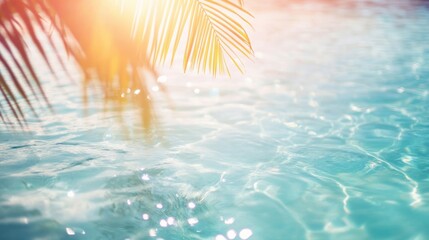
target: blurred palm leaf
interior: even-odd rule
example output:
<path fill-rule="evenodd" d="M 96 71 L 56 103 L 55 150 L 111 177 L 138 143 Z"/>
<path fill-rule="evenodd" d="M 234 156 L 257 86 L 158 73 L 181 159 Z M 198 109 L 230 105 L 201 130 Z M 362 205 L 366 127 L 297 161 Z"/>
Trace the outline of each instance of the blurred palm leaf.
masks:
<path fill-rule="evenodd" d="M 36 116 L 31 95 L 49 105 L 48 99 L 43 90 L 41 79 L 35 72 L 36 65 L 31 60 L 28 45 L 35 46 L 44 61 L 36 64 L 45 64 L 55 74 L 52 63 L 57 62 L 66 70 L 65 64 L 67 60 L 60 56 L 60 49 L 53 38 L 59 38 L 68 55 L 77 62 L 85 77 L 85 83 L 89 83 L 90 79 L 95 79 L 102 84 L 106 96 L 120 102 L 124 101 L 124 94 L 133 89 L 138 89 L 140 94 L 133 95 L 132 100 L 138 103 L 142 110 L 142 117 L 147 127 L 152 116 L 149 93 L 146 89 L 148 78 L 156 79 L 157 73 L 154 66 L 168 62 L 172 63 L 178 54 L 180 45 L 185 46 L 182 59 L 184 71 L 192 69 L 213 74 L 230 74 L 229 65 L 234 65 L 242 72 L 243 66 L 240 58 L 252 56 L 251 44 L 244 26 L 249 24 L 247 20 L 250 15 L 243 7 L 243 0 L 236 1 L 228 0 L 46 0 L 2 0 L 0 4 L 0 94 L 0 119 L 4 122 L 10 122 L 9 114 L 22 127 L 26 125 L 25 104 Z M 56 53 L 55 59 L 49 56 L 49 49 Z"/>

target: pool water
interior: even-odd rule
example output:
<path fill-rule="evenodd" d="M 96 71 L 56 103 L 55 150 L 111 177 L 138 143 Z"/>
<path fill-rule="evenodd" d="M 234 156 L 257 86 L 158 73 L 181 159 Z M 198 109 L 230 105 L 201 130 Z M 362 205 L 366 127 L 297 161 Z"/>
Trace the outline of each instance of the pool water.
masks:
<path fill-rule="evenodd" d="M 130 109 L 122 113 L 124 125 L 117 122 L 119 112 L 103 112 L 103 102 L 95 100 L 85 108 L 78 84 L 68 81 L 53 81 L 46 85 L 56 113 L 42 114 L 42 121 L 30 120 L 31 132 L 17 134 L 0 125 L 0 239 L 279 239 L 429 239 L 429 4 L 424 1 L 390 1 L 386 0 L 356 1 L 323 1 L 303 0 L 299 1 L 249 0 L 246 4 L 254 15 L 252 36 L 255 52 L 254 61 L 247 63 L 247 74 L 214 80 L 200 75 L 182 74 L 175 68 L 164 73 L 163 79 L 168 88 L 168 97 L 152 87 L 158 123 L 150 138 L 135 133 L 141 131 L 136 110 Z"/>

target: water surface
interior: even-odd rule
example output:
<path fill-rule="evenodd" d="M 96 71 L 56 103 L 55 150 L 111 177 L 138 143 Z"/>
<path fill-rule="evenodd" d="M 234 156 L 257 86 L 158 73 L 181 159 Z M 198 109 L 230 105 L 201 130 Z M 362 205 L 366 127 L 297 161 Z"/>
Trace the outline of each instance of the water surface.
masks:
<path fill-rule="evenodd" d="M 0 239 L 217 239 L 429 239 L 429 9 L 424 1 L 254 1 L 246 3 L 255 16 L 252 36 L 255 52 L 254 62 L 248 63 L 246 76 L 235 75 L 230 79 L 213 79 L 190 74 L 184 75 L 175 69 L 165 72 L 169 100 L 156 88 L 152 88 L 159 123 L 150 138 L 141 137 L 137 110 L 130 109 L 123 113 L 125 126 L 118 123 L 118 112 L 103 112 L 102 101 L 94 101 L 85 109 L 77 84 L 65 81 L 46 84 L 57 114 L 42 114 L 42 121 L 31 121 L 31 133 L 17 134 L 0 127 Z"/>

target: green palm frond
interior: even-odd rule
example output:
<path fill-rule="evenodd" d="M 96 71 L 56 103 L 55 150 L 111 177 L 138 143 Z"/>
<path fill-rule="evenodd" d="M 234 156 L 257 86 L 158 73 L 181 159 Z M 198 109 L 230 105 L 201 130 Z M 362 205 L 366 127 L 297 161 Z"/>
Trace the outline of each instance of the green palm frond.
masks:
<path fill-rule="evenodd" d="M 250 41 L 245 29 L 251 14 L 243 9 L 243 0 L 67 0 L 2 0 L 0 4 L 0 93 L 4 101 L 0 101 L 0 119 L 4 122 L 8 120 L 7 111 L 22 126 L 26 125 L 24 107 L 19 99 L 24 99 L 25 104 L 37 115 L 29 95 L 42 96 L 40 100 L 49 105 L 48 96 L 44 93 L 40 78 L 36 73 L 27 45 L 34 45 L 44 61 L 36 63 L 45 65 L 55 74 L 47 49 L 53 49 L 57 53 L 55 61 L 62 64 L 64 71 L 66 59 L 59 57 L 59 50 L 53 42 L 52 36 L 58 36 L 69 56 L 77 62 L 85 77 L 86 84 L 91 79 L 97 79 L 105 89 L 106 96 L 121 102 L 125 92 L 131 89 L 141 89 L 141 96 L 134 96 L 132 100 L 138 103 L 141 108 L 144 121 L 149 122 L 151 117 L 147 87 L 147 76 L 157 78 L 156 66 L 177 58 L 181 44 L 184 49 L 182 60 L 184 71 L 192 69 L 217 75 L 230 73 L 229 64 L 233 65 L 242 72 L 244 68 L 240 59 L 253 55 Z M 43 34 L 47 42 L 39 39 L 38 34 Z"/>

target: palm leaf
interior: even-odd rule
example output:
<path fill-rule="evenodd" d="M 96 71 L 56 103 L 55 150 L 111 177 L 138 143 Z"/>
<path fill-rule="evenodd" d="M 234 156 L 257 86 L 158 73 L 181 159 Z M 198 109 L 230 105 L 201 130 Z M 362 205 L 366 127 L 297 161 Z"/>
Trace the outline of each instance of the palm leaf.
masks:
<path fill-rule="evenodd" d="M 38 39 L 35 33 L 36 29 L 41 27 L 41 22 L 35 22 L 30 19 L 40 19 L 37 10 L 43 3 L 36 0 L 30 4 L 26 1 L 10 1 L 3 1 L 0 5 L 0 87 L 1 95 L 6 102 L 9 109 L 12 112 L 15 119 L 21 127 L 26 125 L 25 116 L 22 104 L 19 103 L 18 99 L 23 98 L 26 104 L 36 116 L 32 103 L 29 98 L 28 89 L 36 98 L 40 94 L 44 99 L 47 104 L 48 102 L 47 97 L 43 90 L 40 80 L 37 76 L 33 64 L 30 60 L 27 45 L 30 44 L 37 46 L 39 53 L 43 56 L 44 64 L 51 66 L 46 53 L 45 48 Z M 30 42 L 25 42 L 23 37 L 26 32 L 30 37 Z M 6 111 L 3 105 L 0 109 L 4 115 Z"/>
<path fill-rule="evenodd" d="M 42 58 L 45 65 L 55 74 L 46 49 L 53 49 L 57 53 L 55 61 L 60 62 L 64 70 L 66 59 L 59 57 L 60 50 L 53 43 L 51 31 L 54 30 L 60 38 L 69 56 L 77 62 L 85 77 L 85 82 L 88 86 L 90 79 L 96 79 L 103 86 L 107 99 L 113 99 L 117 102 L 124 102 L 124 95 L 136 89 L 140 94 L 131 95 L 130 100 L 137 103 L 142 110 L 142 117 L 147 127 L 151 119 L 151 105 L 147 82 L 158 77 L 154 66 L 165 63 L 168 59 L 171 64 L 179 53 L 180 45 L 184 48 L 182 60 L 184 71 L 191 69 L 204 72 L 209 72 L 214 75 L 230 73 L 229 64 L 235 65 L 242 72 L 244 68 L 240 58 L 253 55 L 249 38 L 243 26 L 250 25 L 247 20 L 250 15 L 243 7 L 243 0 L 236 2 L 229 0 L 56 0 L 3 0 L 0 4 L 0 34 L 5 37 L 0 38 L 0 92 L 6 105 L 0 105 L 1 121 L 6 122 L 6 112 L 10 112 L 21 126 L 25 126 L 26 114 L 19 99 L 24 99 L 26 104 L 36 115 L 29 93 L 35 96 L 42 95 L 44 103 L 49 103 L 41 85 L 41 80 L 35 71 L 35 65 L 31 62 L 27 44 L 35 46 Z M 42 42 L 38 36 L 41 32 L 49 42 Z M 50 23 L 51 28 L 47 27 L 46 22 Z M 29 36 L 25 41 L 24 34 Z"/>
<path fill-rule="evenodd" d="M 144 9 L 138 8 L 134 15 L 136 20 L 134 24 L 132 37 L 140 45 L 147 46 L 150 61 L 155 64 L 164 63 L 170 54 L 172 62 L 174 60 L 180 42 L 185 38 L 186 48 L 183 58 L 183 70 L 194 69 L 198 71 L 209 72 L 215 75 L 219 73 L 229 73 L 228 60 L 232 62 L 239 70 L 243 70 L 243 64 L 239 61 L 240 57 L 248 57 L 253 54 L 250 41 L 243 24 L 249 24 L 245 17 L 252 15 L 243 9 L 241 5 L 237 5 L 234 1 L 226 0 L 143 0 L 138 2 L 144 5 Z M 136 2 L 131 1 L 118 1 L 124 9 L 135 9 Z"/>

